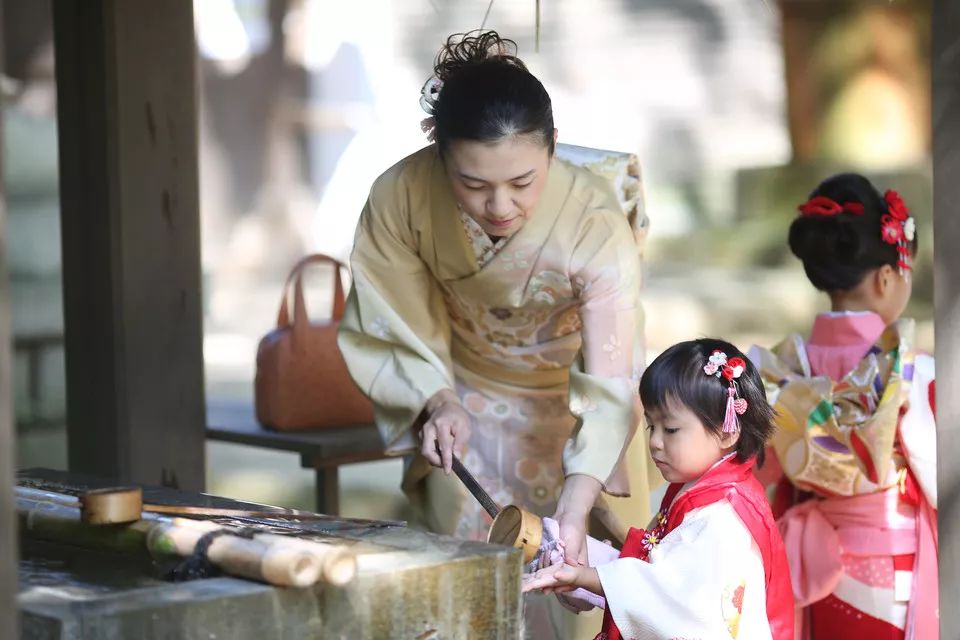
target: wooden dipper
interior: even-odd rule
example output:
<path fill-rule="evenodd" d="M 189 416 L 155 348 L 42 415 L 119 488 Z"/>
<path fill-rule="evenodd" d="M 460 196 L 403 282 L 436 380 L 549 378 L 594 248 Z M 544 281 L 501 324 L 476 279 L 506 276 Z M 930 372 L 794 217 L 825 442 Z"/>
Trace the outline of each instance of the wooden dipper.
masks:
<path fill-rule="evenodd" d="M 488 532 L 487 542 L 518 548 L 522 550 L 524 564 L 528 563 L 534 559 L 539 551 L 542 538 L 543 529 L 541 517 L 514 505 L 507 505 L 497 514 Z"/>
<path fill-rule="evenodd" d="M 134 522 L 141 519 L 142 507 L 142 489 L 138 487 L 117 487 L 87 491 L 79 496 L 82 521 L 93 525 L 117 524 Z"/>

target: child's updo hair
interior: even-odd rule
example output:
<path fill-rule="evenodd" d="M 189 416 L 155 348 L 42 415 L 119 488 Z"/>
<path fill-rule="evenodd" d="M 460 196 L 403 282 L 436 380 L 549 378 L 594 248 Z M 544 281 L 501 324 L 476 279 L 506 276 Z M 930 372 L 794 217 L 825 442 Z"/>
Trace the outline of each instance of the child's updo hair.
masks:
<path fill-rule="evenodd" d="M 639 391 L 644 410 L 667 409 L 671 403 L 678 403 L 693 412 L 708 430 L 721 437 L 728 396 L 729 383 L 726 379 L 706 374 L 704 368 L 714 351 L 722 351 L 729 358 L 737 357 L 743 359 L 745 366 L 743 373 L 735 380 L 737 395 L 747 401 L 747 410 L 739 417 L 740 435 L 736 445 L 737 461 L 744 462 L 756 455 L 759 465 L 763 462 L 764 447 L 774 430 L 774 411 L 767 401 L 763 385 L 757 369 L 743 353 L 728 341 L 704 338 L 675 344 L 659 355 L 648 367 L 641 378 Z"/>
<path fill-rule="evenodd" d="M 883 218 L 889 214 L 889 204 L 867 178 L 854 172 L 832 176 L 821 183 L 810 195 L 810 202 L 820 196 L 849 206 L 832 215 L 800 215 L 791 224 L 789 232 L 789 245 L 791 250 L 802 262 L 806 275 L 816 289 L 827 292 L 847 291 L 859 285 L 871 270 L 887 264 L 897 269 L 900 258 L 896 245 L 885 241 L 882 234 Z M 916 255 L 917 244 L 915 236 L 906 243 L 912 257 Z M 851 202 L 855 208 L 847 211 Z"/>
<path fill-rule="evenodd" d="M 433 134 L 441 153 L 448 148 L 450 142 L 457 139 L 492 142 L 514 135 L 535 135 L 553 154 L 554 146 L 554 125 L 551 100 L 542 83 L 528 71 L 526 65 L 516 56 L 517 46 L 514 41 L 503 38 L 494 30 L 451 35 L 435 60 L 434 75 L 442 84 L 432 108 L 435 128 Z"/>

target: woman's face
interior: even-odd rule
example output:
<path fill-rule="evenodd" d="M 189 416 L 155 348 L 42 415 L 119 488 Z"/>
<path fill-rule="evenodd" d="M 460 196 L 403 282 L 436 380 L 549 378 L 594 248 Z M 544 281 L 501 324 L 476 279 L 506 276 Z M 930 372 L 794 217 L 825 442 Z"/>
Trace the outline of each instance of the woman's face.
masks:
<path fill-rule="evenodd" d="M 536 135 L 508 136 L 496 142 L 457 140 L 451 142 L 444 154 L 447 175 L 458 204 L 489 236 L 508 237 L 517 232 L 535 212 L 546 184 L 551 158 L 549 150 Z"/>

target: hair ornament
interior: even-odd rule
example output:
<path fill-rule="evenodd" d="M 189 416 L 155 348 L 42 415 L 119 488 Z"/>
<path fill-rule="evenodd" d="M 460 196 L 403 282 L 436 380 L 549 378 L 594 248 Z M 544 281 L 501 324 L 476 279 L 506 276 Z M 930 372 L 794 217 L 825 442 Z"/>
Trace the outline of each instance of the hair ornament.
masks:
<path fill-rule="evenodd" d="M 433 115 L 439 96 L 440 91 L 443 86 L 443 81 L 435 76 L 431 76 L 425 83 L 422 88 L 419 103 L 422 109 L 429 115 L 420 122 L 421 129 L 427 136 L 428 141 L 432 142 L 435 141 L 435 131 L 436 121 Z"/>
<path fill-rule="evenodd" d="M 856 215 L 863 215 L 865 210 L 863 204 L 855 201 L 839 203 L 826 196 L 815 196 L 797 207 L 803 216 L 833 216 L 844 212 Z"/>
<path fill-rule="evenodd" d="M 727 391 L 728 397 L 722 431 L 726 433 L 737 433 L 740 429 L 738 415 L 743 415 L 748 407 L 747 399 L 739 398 L 735 381 L 744 373 L 746 364 L 742 358 L 738 357 L 728 358 L 724 351 L 714 350 L 703 368 L 704 374 L 726 380 L 729 384 Z"/>
<path fill-rule="evenodd" d="M 439 97 L 439 94 L 443 86 L 444 82 L 435 76 L 431 76 L 425 83 L 422 88 L 419 103 L 422 109 L 429 115 L 433 115 L 435 107 Z"/>
<path fill-rule="evenodd" d="M 888 189 L 884 194 L 884 200 L 887 206 L 888 213 L 881 217 L 881 235 L 884 242 L 895 246 L 899 256 L 897 265 L 901 275 L 907 270 L 911 270 L 911 252 L 908 244 L 915 239 L 915 219 L 910 214 L 898 192 Z"/>
<path fill-rule="evenodd" d="M 895 246 L 898 253 L 897 267 L 901 275 L 907 270 L 911 269 L 911 252 L 908 244 L 914 240 L 916 229 L 915 219 L 910 214 L 898 192 L 888 189 L 884 194 L 884 199 L 888 212 L 881 217 L 881 240 Z M 823 195 L 813 197 L 797 207 L 802 216 L 819 216 L 828 217 L 844 213 L 848 213 L 859 216 L 864 214 L 864 204 L 854 201 L 839 203 L 828 197 Z"/>
<path fill-rule="evenodd" d="M 435 141 L 435 132 L 436 122 L 434 116 L 430 116 L 423 119 L 420 124 L 421 125 L 421 129 L 426 135 L 428 141 L 433 142 Z"/>

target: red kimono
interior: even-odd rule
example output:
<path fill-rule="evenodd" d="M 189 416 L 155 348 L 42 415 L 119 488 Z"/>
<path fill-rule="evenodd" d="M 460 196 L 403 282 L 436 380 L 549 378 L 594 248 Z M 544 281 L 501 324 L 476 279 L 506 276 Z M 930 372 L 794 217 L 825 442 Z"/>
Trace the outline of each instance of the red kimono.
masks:
<path fill-rule="evenodd" d="M 684 485 L 676 483 L 671 484 L 662 502 L 655 526 L 648 530 L 631 528 L 619 558 L 636 558 L 656 565 L 657 559 L 649 556 L 660 543 L 678 542 L 670 536 L 691 515 L 691 520 L 697 519 L 698 511 L 729 505 L 750 534 L 744 541 L 749 547 L 751 537 L 762 557 L 766 615 L 772 640 L 794 640 L 794 604 L 787 562 L 781 538 L 762 487 L 751 472 L 755 462 L 738 463 L 733 456 L 713 467 L 684 492 L 680 493 Z M 604 567 L 599 567 L 608 603 L 601 632 L 596 640 L 621 640 L 622 636 L 611 614 L 619 594 L 610 591 L 604 577 Z M 697 575 L 694 571 L 691 576 L 673 576 L 669 584 L 676 590 L 685 591 L 684 584 L 677 584 L 677 580 L 697 581 Z M 733 592 L 731 601 L 738 615 L 744 595 L 742 587 Z M 716 554 L 724 554 L 725 540 L 715 540 Z M 730 627 L 731 637 L 737 637 L 737 623 Z M 672 594 L 681 600 L 684 594 Z M 651 611 L 651 619 L 657 615 L 657 611 Z"/>

